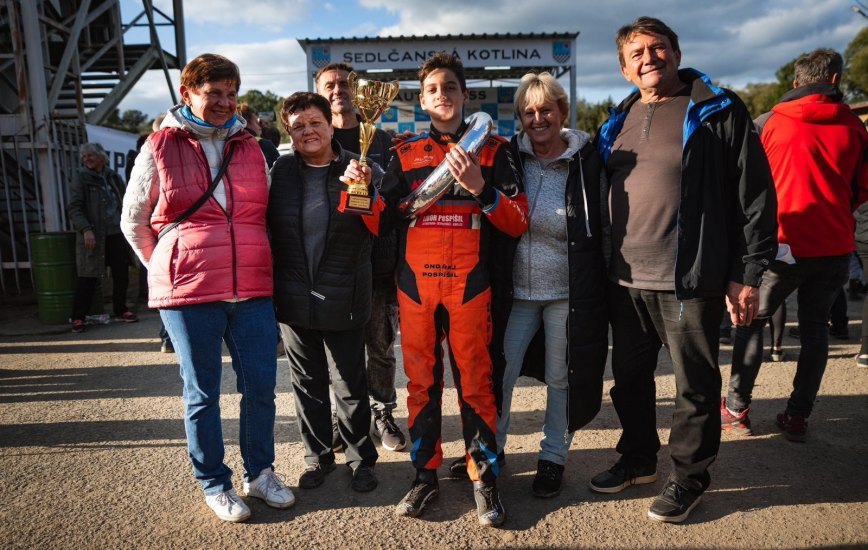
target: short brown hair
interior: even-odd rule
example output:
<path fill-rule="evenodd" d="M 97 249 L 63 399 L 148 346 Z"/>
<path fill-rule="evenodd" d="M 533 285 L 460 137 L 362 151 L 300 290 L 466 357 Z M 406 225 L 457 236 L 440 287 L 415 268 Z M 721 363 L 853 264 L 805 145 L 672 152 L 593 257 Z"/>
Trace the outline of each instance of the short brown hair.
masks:
<path fill-rule="evenodd" d="M 314 84 L 317 84 L 319 79 L 322 74 L 326 72 L 339 70 L 340 71 L 353 72 L 353 67 L 347 63 L 343 62 L 335 62 L 327 65 L 318 71 L 317 72 L 314 77 Z"/>
<path fill-rule="evenodd" d="M 794 68 L 794 79 L 798 86 L 819 83 L 830 83 L 835 75 L 841 76 L 843 71 L 843 60 L 841 55 L 837 51 L 826 48 L 820 48 L 802 55 L 795 61 Z"/>
<path fill-rule="evenodd" d="M 555 103 L 561 111 L 564 117 L 560 124 L 564 124 L 569 116 L 569 101 L 566 91 L 553 75 L 546 71 L 538 74 L 532 72 L 526 74 L 522 77 L 514 98 L 514 109 L 520 120 L 523 112 L 530 102 L 536 104 L 549 100 Z"/>
<path fill-rule="evenodd" d="M 420 83 L 423 87 L 425 79 L 434 71 L 440 69 L 447 69 L 453 72 L 458 79 L 462 91 L 467 91 L 464 68 L 462 62 L 457 58 L 443 51 L 434 54 L 427 58 L 423 63 L 418 73 Z"/>
<path fill-rule="evenodd" d="M 218 82 L 227 81 L 234 85 L 236 93 L 240 87 L 240 73 L 237 65 L 227 58 L 217 54 L 206 53 L 195 58 L 184 67 L 181 74 L 181 84 L 189 89 L 196 90 L 200 88 L 208 82 Z"/>
<path fill-rule="evenodd" d="M 615 38 L 620 66 L 625 67 L 625 60 L 623 57 L 623 48 L 632 35 L 639 34 L 652 34 L 664 36 L 669 40 L 674 51 L 680 52 L 680 48 L 677 34 L 661 20 L 651 17 L 643 16 L 638 18 L 630 24 L 622 26 L 617 32 Z"/>
<path fill-rule="evenodd" d="M 280 118 L 287 133 L 290 131 L 289 118 L 297 112 L 313 107 L 317 108 L 321 110 L 328 123 L 332 125 L 332 114 L 329 101 L 324 97 L 316 93 L 310 92 L 296 92 L 285 99 L 282 104 L 280 112 Z"/>

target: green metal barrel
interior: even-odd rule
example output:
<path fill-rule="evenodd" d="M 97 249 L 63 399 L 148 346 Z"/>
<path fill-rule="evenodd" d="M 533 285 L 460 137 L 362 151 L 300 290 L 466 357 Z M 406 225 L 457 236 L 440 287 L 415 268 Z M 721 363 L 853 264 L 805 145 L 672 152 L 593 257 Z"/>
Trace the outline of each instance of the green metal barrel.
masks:
<path fill-rule="evenodd" d="M 57 232 L 31 235 L 31 264 L 36 288 L 39 320 L 44 323 L 67 323 L 72 311 L 73 298 L 77 279 L 75 244 L 76 236 L 74 232 Z"/>

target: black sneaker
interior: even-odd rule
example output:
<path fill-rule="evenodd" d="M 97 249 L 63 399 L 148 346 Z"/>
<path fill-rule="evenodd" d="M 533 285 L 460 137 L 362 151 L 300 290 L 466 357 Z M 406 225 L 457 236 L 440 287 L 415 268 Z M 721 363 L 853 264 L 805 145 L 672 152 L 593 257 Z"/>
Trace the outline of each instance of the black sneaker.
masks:
<path fill-rule="evenodd" d="M 315 464 L 309 464 L 306 468 L 304 473 L 300 476 L 299 483 L 299 487 L 303 489 L 312 489 L 320 486 L 324 481 L 325 475 L 335 470 L 336 466 L 335 463 L 331 463 L 323 464 L 317 463 Z"/>
<path fill-rule="evenodd" d="M 466 455 L 455 460 L 450 464 L 449 469 L 452 478 L 459 478 L 468 479 Z M 503 468 L 505 465 L 505 452 L 500 452 L 497 456 L 498 467 Z"/>
<path fill-rule="evenodd" d="M 671 480 L 669 480 L 660 495 L 656 497 L 649 509 L 648 513 L 648 517 L 653 520 L 662 522 L 677 523 L 683 522 L 700 501 L 702 493 L 685 488 Z"/>
<path fill-rule="evenodd" d="M 632 485 L 645 484 L 656 482 L 656 466 L 634 467 L 623 461 L 618 461 L 607 471 L 599 474 L 592 478 L 589 484 L 590 489 L 595 492 L 608 494 L 617 493 Z"/>
<path fill-rule="evenodd" d="M 397 516 L 418 517 L 423 511 L 426 505 L 439 495 L 439 485 L 435 477 L 432 482 L 424 482 L 419 480 L 415 480 L 410 490 L 395 507 L 395 513 Z"/>
<path fill-rule="evenodd" d="M 479 522 L 481 525 L 498 527 L 503 524 L 506 518 L 506 513 L 500 498 L 499 492 L 494 484 L 486 484 L 482 482 L 474 482 L 474 498 L 476 502 Z"/>
<path fill-rule="evenodd" d="M 848 327 L 846 324 L 840 326 L 830 325 L 829 330 L 829 334 L 833 337 L 837 339 L 844 340 L 848 340 L 850 337 Z"/>
<path fill-rule="evenodd" d="M 373 411 L 374 415 L 374 431 L 376 435 L 380 440 L 383 448 L 389 451 L 399 451 L 405 448 L 406 444 L 405 436 L 395 422 L 390 409 Z"/>
<path fill-rule="evenodd" d="M 532 485 L 532 490 L 535 497 L 548 498 L 556 496 L 560 493 L 564 466 L 555 463 L 547 460 L 538 460 L 537 472 Z"/>
<path fill-rule="evenodd" d="M 375 489 L 378 485 L 378 481 L 374 474 L 372 466 L 359 465 L 353 472 L 353 479 L 351 485 L 352 489 L 357 492 L 369 492 Z"/>

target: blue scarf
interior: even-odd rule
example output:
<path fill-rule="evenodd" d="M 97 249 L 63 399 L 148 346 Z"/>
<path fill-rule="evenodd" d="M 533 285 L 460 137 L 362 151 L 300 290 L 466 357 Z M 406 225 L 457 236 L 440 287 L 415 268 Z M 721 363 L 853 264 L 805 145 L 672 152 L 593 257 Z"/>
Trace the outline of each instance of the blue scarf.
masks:
<path fill-rule="evenodd" d="M 237 115 L 235 115 L 222 126 L 216 126 L 194 115 L 189 106 L 185 105 L 180 111 L 180 112 L 184 118 L 190 121 L 203 126 L 212 128 L 225 129 L 231 128 L 237 120 Z"/>

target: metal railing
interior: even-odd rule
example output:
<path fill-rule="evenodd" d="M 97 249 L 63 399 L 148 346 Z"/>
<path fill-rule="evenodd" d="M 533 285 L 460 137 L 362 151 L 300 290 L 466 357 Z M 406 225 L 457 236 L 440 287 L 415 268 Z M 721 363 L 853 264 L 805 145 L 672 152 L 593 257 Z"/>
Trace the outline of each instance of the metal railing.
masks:
<path fill-rule="evenodd" d="M 51 121 L 48 144 L 34 143 L 27 132 L 8 134 L 4 133 L 0 139 L 0 291 L 4 294 L 15 292 L 20 294 L 33 288 L 30 255 L 31 235 L 46 231 L 41 187 L 37 183 L 44 177 L 54 182 L 60 213 L 60 225 L 63 230 L 70 229 L 65 207 L 69 197 L 69 183 L 80 167 L 79 148 L 86 136 L 84 127 L 79 121 Z M 50 160 L 49 165 L 53 171 L 52 177 L 40 174 L 37 156 L 42 152 L 47 153 Z"/>

